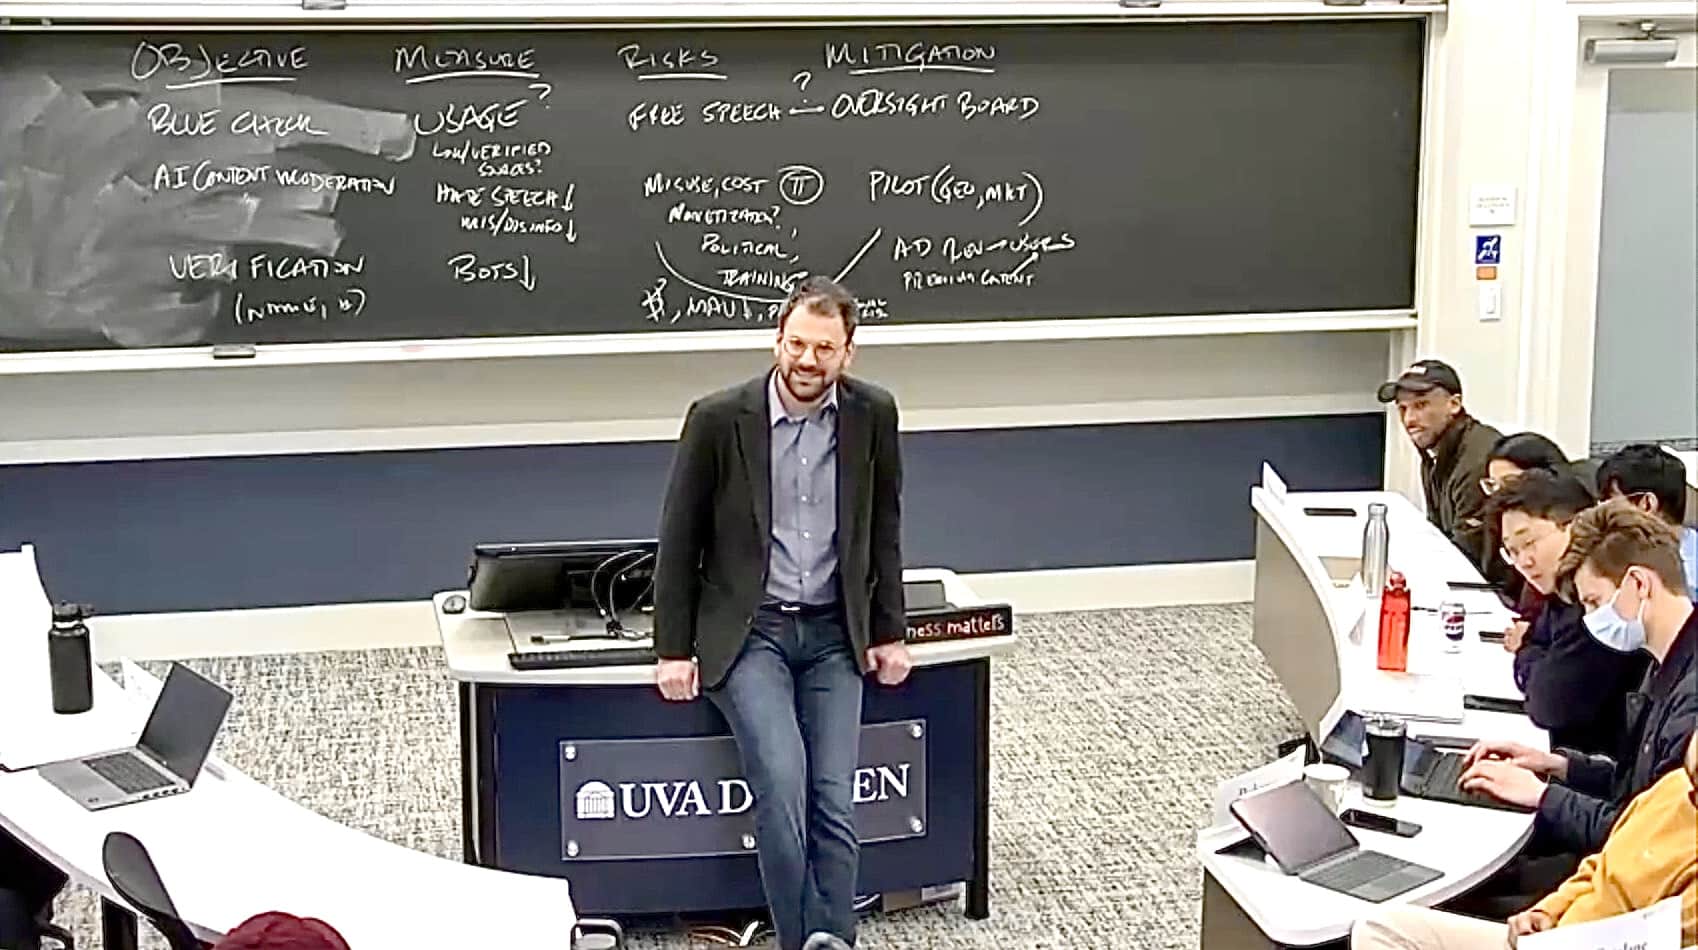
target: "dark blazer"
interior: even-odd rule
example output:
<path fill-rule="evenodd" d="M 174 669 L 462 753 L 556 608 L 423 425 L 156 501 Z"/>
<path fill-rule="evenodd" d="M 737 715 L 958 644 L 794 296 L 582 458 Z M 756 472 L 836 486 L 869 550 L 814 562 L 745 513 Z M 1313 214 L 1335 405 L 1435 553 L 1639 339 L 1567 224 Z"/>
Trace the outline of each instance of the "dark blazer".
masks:
<path fill-rule="evenodd" d="M 1537 812 L 1534 835 L 1557 843 L 1570 853 L 1587 854 L 1598 851 L 1626 804 L 1671 770 L 1681 768 L 1686 746 L 1698 720 L 1698 611 L 1694 612 L 1680 631 L 1665 660 L 1648 670 L 1640 690 L 1627 698 L 1627 729 L 1616 756 L 1585 755 L 1569 750 L 1559 750 L 1568 760 L 1567 780 L 1549 785 Z"/>
<path fill-rule="evenodd" d="M 1525 696 L 1526 715 L 1537 725 L 1549 732 L 1550 745 L 1589 754 L 1615 755 L 1627 730 L 1627 697 L 1638 688 L 1652 662 L 1649 652 L 1620 653 L 1603 646 L 1584 628 L 1584 607 L 1554 596 L 1545 601 L 1513 663 L 1515 681 Z"/>
<path fill-rule="evenodd" d="M 768 374 L 702 398 L 690 406 L 676 450 L 661 516 L 655 576 L 655 653 L 662 658 L 697 658 L 703 688 L 716 688 L 734 664 L 764 598 L 771 540 L 770 446 L 771 428 L 767 402 Z M 867 646 L 903 640 L 906 634 L 900 539 L 901 464 L 898 441 L 898 412 L 894 398 L 881 387 L 845 376 L 838 381 L 837 462 L 837 549 L 839 586 L 847 630 L 864 673 Z"/>
<path fill-rule="evenodd" d="M 1431 453 L 1421 452 L 1421 475 L 1428 517 L 1478 568 L 1487 580 L 1501 585 L 1508 583 L 1512 570 L 1498 556 L 1484 521 L 1486 497 L 1479 483 L 1484 474 L 1491 448 L 1500 437 L 1498 430 L 1473 418 L 1465 412 L 1454 419 Z"/>

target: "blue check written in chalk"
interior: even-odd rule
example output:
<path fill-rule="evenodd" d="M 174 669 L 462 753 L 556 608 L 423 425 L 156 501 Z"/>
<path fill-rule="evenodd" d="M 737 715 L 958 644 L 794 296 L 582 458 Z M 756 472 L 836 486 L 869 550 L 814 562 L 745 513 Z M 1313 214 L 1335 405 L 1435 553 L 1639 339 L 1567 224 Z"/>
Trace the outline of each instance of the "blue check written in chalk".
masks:
<path fill-rule="evenodd" d="M 1501 263 L 1502 235 L 1497 234 L 1475 235 L 1475 265 L 1496 265 Z"/>

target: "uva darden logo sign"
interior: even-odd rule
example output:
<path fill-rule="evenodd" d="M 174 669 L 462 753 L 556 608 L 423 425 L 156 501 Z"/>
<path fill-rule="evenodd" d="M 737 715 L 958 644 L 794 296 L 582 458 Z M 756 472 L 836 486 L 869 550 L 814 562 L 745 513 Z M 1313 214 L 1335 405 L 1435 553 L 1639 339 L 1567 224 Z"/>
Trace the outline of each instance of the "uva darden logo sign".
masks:
<path fill-rule="evenodd" d="M 581 821 L 625 818 L 639 820 L 651 817 L 679 818 L 736 815 L 749 810 L 753 804 L 752 793 L 744 779 L 722 779 L 705 789 L 700 781 L 640 782 L 621 782 L 616 789 L 596 780 L 585 782 L 574 795 L 575 816 Z M 909 797 L 912 763 L 858 769 L 853 778 L 855 804 Z"/>
<path fill-rule="evenodd" d="M 730 737 L 565 741 L 560 743 L 562 859 L 568 861 L 683 857 L 751 853 L 755 847 L 752 793 L 741 775 L 735 743 Z M 925 835 L 926 824 L 926 729 L 923 719 L 862 726 L 861 761 L 852 779 L 858 837 L 866 843 Z"/>

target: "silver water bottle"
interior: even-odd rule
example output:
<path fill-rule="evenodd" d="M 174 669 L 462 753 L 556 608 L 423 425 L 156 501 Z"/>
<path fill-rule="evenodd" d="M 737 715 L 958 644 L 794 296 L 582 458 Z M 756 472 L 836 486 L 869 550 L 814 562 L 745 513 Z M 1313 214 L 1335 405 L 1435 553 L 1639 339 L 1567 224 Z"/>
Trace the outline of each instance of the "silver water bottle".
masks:
<path fill-rule="evenodd" d="M 1361 574 L 1366 591 L 1370 597 L 1376 597 L 1383 593 L 1387 581 L 1389 548 L 1389 530 L 1387 522 L 1387 505 L 1383 503 L 1371 503 L 1368 507 L 1368 518 L 1363 534 L 1361 564 Z"/>

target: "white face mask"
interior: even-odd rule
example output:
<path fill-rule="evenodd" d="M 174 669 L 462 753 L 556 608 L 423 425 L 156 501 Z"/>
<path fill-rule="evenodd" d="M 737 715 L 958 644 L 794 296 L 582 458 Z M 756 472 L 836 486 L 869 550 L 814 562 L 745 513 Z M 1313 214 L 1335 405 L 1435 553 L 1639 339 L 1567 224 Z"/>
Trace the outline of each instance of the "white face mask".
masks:
<path fill-rule="evenodd" d="M 1643 622 L 1646 600 L 1642 597 L 1636 618 L 1627 619 L 1615 607 L 1623 587 L 1619 587 L 1608 603 L 1585 615 L 1584 622 L 1592 636 L 1607 648 L 1624 653 L 1630 653 L 1646 648 L 1646 633 Z M 1627 579 L 1624 574 L 1623 585 Z"/>

